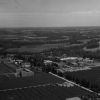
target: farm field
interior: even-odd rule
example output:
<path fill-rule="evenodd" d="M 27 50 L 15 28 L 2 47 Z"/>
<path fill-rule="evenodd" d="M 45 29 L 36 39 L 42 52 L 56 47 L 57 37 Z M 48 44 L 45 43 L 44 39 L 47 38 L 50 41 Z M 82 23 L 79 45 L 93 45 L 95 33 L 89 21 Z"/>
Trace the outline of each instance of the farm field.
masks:
<path fill-rule="evenodd" d="M 32 53 L 36 52 L 40 52 L 44 50 L 47 50 L 53 48 L 66 47 L 70 44 L 67 43 L 58 43 L 54 44 L 45 44 L 38 46 L 30 45 L 32 46 L 23 46 L 19 48 L 10 48 L 5 51 L 12 52 L 18 52 L 16 51 L 21 52 L 32 52 Z"/>
<path fill-rule="evenodd" d="M 88 96 L 93 96 L 94 94 L 77 86 L 73 85 L 69 86 L 65 86 L 59 85 L 57 84 L 62 84 L 66 81 L 52 75 L 47 73 L 42 72 L 39 72 L 35 73 L 34 79 L 33 77 L 22 78 L 7 80 L 7 79 L 0 83 L 0 100 L 8 100 L 9 98 L 13 98 L 15 100 L 19 100 L 19 97 L 22 100 L 28 100 L 32 99 L 37 100 L 65 100 L 67 98 L 78 97 L 85 96 L 83 95 L 87 96 L 90 95 Z"/>
<path fill-rule="evenodd" d="M 64 80 L 57 78 L 49 74 L 42 72 L 38 72 L 40 73 L 35 73 L 34 77 L 30 77 L 20 78 L 6 79 L 0 82 L 0 90 L 6 89 L 10 89 L 11 87 L 11 89 L 15 88 L 19 88 L 31 86 L 35 86 L 45 84 L 50 84 L 61 83 L 66 82 Z"/>
<path fill-rule="evenodd" d="M 61 48 L 68 47 L 72 46 L 71 47 L 75 46 L 79 46 L 83 44 L 73 44 L 71 45 L 67 43 L 57 43 L 55 44 L 45 44 L 38 46 L 33 46 L 35 45 L 31 46 L 33 45 L 29 46 L 23 46 L 19 48 L 10 48 L 5 51 L 10 52 L 20 52 L 18 53 L 28 52 L 32 53 L 39 52 L 43 52 L 44 50 L 48 50 L 54 48 L 58 48 L 56 49 Z"/>
<path fill-rule="evenodd" d="M 99 33 L 100 31 L 99 27 L 68 27 L 55 28 L 57 27 L 54 28 L 20 28 L 4 29 L 0 29 L 0 48 L 3 48 L 0 51 L 1 52 L 32 52 L 37 52 L 35 51 L 42 52 L 40 51 L 44 49 L 42 48 L 49 50 L 47 49 L 55 48 L 66 47 L 68 43 L 69 45 L 74 44 L 81 44 L 86 45 L 88 42 L 88 40 L 97 39 L 95 38 L 99 39 L 100 37 Z M 30 46 L 30 48 L 27 47 Z"/>
<path fill-rule="evenodd" d="M 88 96 L 93 96 L 93 94 L 86 91 L 82 89 L 75 86 L 73 87 L 62 87 L 55 85 L 50 85 L 46 86 L 34 87 L 29 88 L 19 89 L 9 91 L 1 92 L 0 93 L 0 100 L 4 100 L 3 99 L 7 100 L 9 98 L 13 98 L 15 100 L 20 100 L 18 99 L 23 100 L 32 100 L 30 99 L 35 100 L 66 100 L 66 98 L 78 97 L 85 96 L 90 95 Z"/>

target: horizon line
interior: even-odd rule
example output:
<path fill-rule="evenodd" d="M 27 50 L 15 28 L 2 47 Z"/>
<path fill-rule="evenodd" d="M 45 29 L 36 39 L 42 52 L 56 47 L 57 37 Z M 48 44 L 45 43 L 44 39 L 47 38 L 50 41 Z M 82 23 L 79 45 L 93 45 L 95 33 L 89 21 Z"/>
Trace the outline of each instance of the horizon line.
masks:
<path fill-rule="evenodd" d="M 100 27 L 100 26 L 42 26 L 40 27 L 36 26 L 30 27 L 26 26 L 28 27 L 24 26 L 26 27 L 0 27 L 0 29 L 7 28 L 69 28 L 73 27 L 71 28 L 78 27 Z"/>

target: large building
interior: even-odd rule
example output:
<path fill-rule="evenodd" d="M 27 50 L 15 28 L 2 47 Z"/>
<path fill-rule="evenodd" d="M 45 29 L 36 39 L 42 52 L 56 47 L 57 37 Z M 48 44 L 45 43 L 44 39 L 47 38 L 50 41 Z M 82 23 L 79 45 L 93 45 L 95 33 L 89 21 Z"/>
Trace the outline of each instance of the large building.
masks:
<path fill-rule="evenodd" d="M 14 63 L 4 60 L 5 61 L 1 61 L 0 64 L 0 75 L 4 75 L 10 78 L 11 76 L 18 77 L 25 77 L 34 76 L 34 72 L 26 68 L 22 68 L 22 67 L 17 65 Z"/>

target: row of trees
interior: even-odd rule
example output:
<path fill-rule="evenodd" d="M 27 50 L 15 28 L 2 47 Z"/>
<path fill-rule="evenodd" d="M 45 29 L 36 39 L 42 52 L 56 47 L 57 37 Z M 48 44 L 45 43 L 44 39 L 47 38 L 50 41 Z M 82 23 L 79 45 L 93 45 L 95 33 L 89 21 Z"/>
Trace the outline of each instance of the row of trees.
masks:
<path fill-rule="evenodd" d="M 96 92 L 100 92 L 100 87 L 94 82 L 96 81 L 93 82 L 84 78 L 80 78 L 72 75 L 69 73 L 68 73 L 64 75 L 65 78 L 72 81 L 76 82 L 76 83 L 81 85 L 92 90 Z"/>
<path fill-rule="evenodd" d="M 100 59 L 100 50 L 95 51 L 97 52 L 85 51 L 83 50 L 84 46 L 75 46 L 71 47 L 59 48 L 58 48 L 47 50 L 49 51 L 44 51 L 45 55 L 47 56 L 51 54 L 52 51 L 52 55 L 55 56 L 62 56 L 63 54 L 67 54 L 67 56 L 77 56 L 85 58 L 87 57 L 91 59 Z"/>

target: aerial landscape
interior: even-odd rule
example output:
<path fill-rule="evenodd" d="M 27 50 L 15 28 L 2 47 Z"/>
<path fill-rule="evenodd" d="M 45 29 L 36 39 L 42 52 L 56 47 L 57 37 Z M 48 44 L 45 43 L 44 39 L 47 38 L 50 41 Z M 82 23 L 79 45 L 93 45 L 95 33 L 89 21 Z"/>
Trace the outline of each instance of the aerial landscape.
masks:
<path fill-rule="evenodd" d="M 100 45 L 99 41 L 100 37 L 99 33 L 100 31 L 100 27 L 64 27 L 56 28 L 56 27 L 51 28 L 16 28 L 0 29 L 0 30 L 2 34 L 0 34 L 1 39 L 0 40 L 0 45 L 1 49 L 0 50 L 0 95 L 1 99 L 15 100 L 19 100 L 20 97 L 21 99 L 22 100 L 32 100 L 30 99 L 37 100 L 41 99 L 46 100 L 53 100 L 57 99 L 58 100 L 62 100 L 68 98 L 76 97 L 81 98 L 84 100 L 86 98 L 99 98 L 100 96 L 100 59 L 100 54 L 99 56 L 100 49 Z"/>
<path fill-rule="evenodd" d="M 99 3 L 100 5 L 100 0 L 8 0 L 0 0 L 0 100 L 100 100 L 100 8 Z"/>

